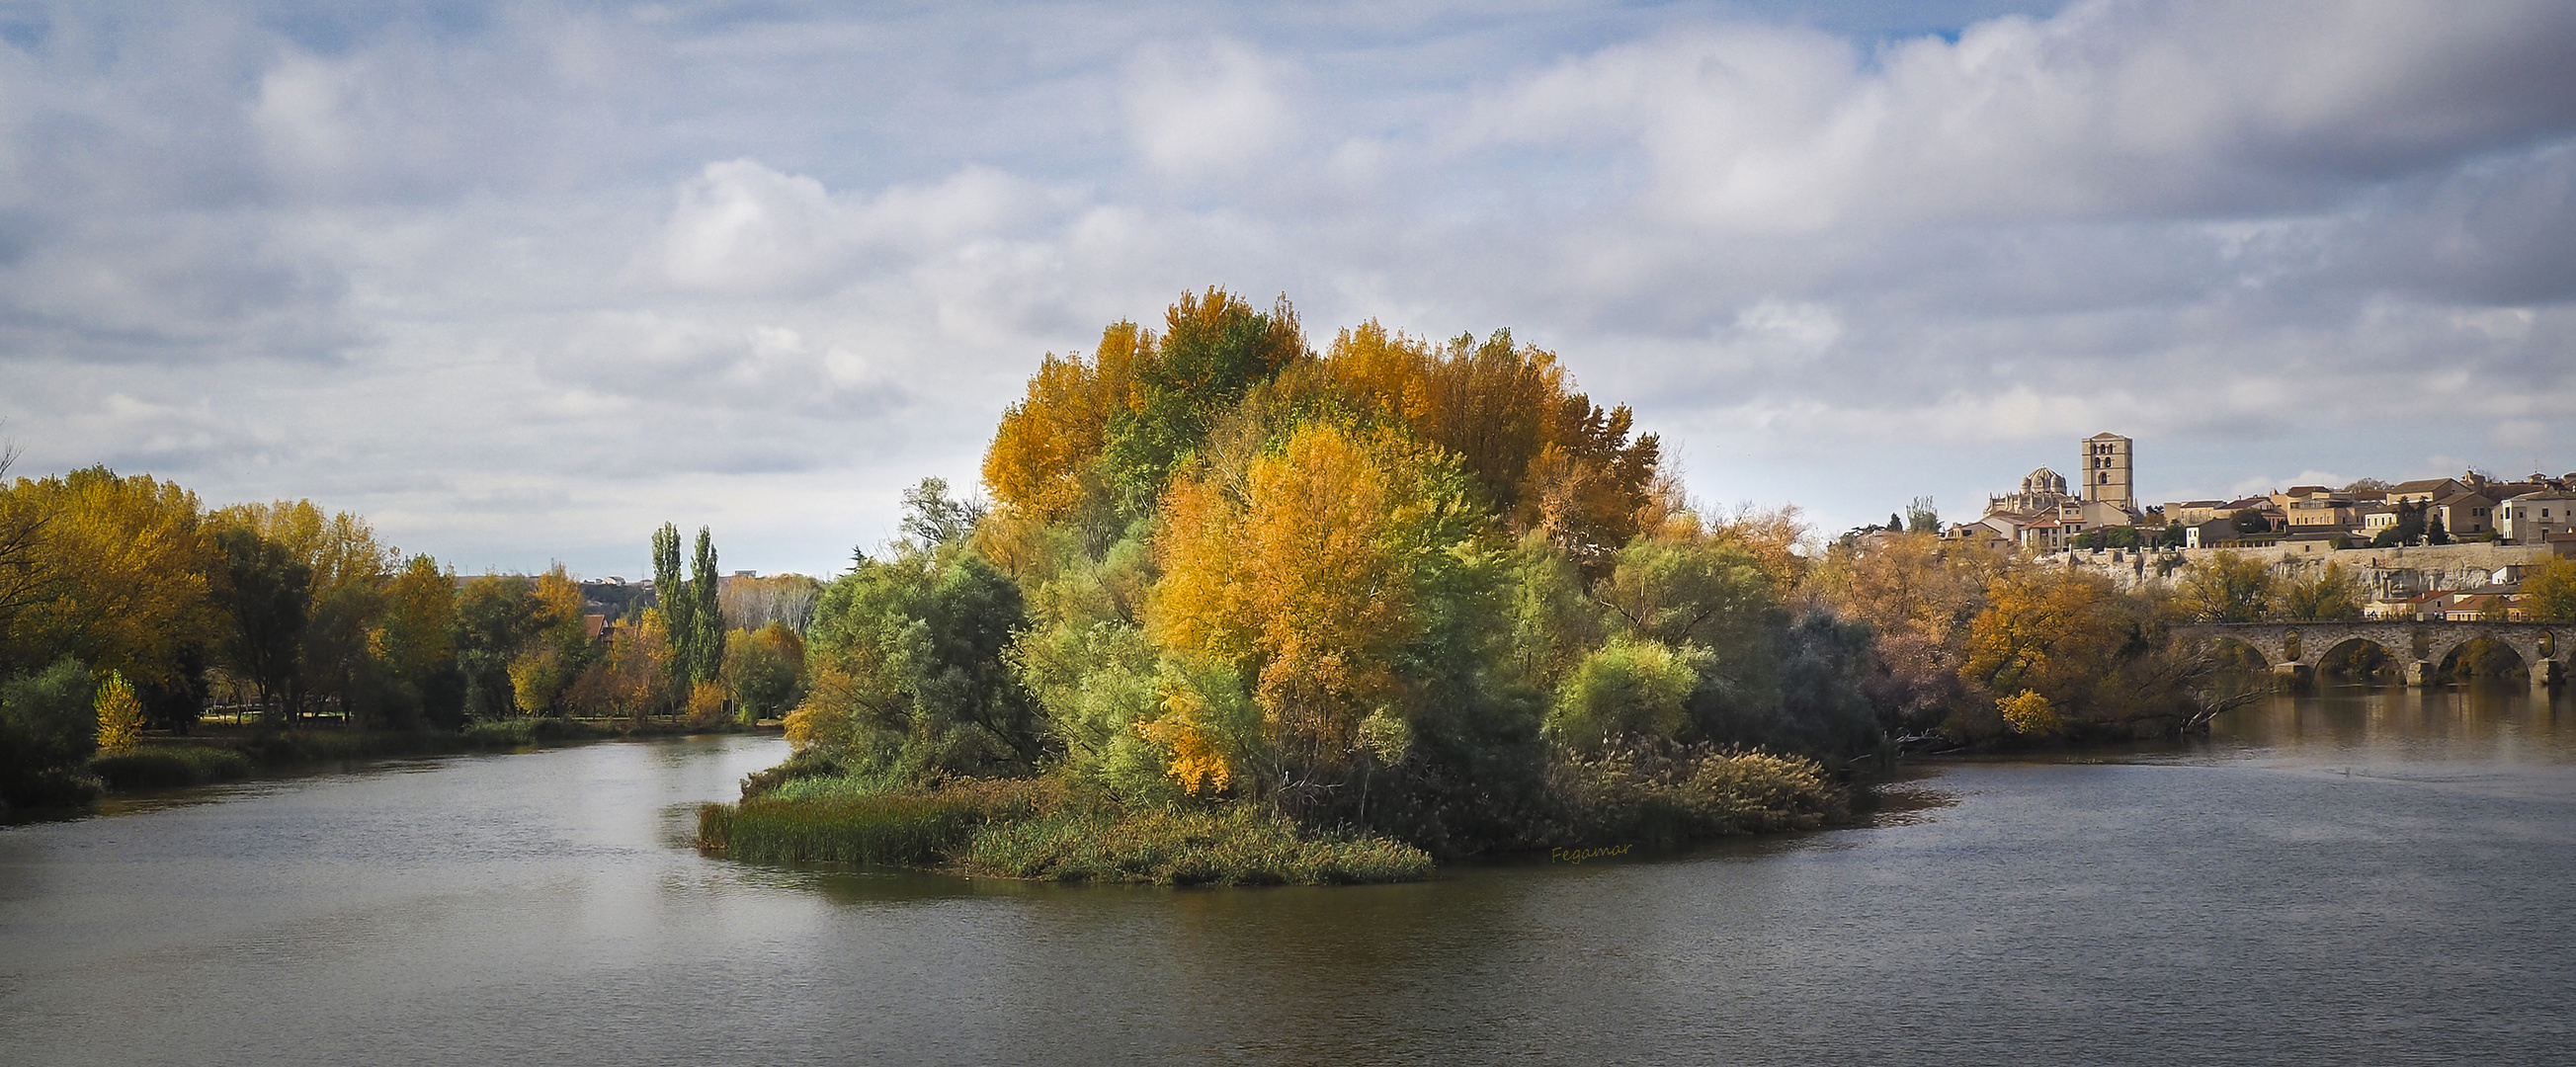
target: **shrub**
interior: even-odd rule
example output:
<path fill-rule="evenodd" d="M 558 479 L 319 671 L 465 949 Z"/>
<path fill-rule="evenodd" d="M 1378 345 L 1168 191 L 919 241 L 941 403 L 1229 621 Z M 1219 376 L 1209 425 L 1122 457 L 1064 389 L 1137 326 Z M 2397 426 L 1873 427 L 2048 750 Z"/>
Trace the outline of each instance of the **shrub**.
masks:
<path fill-rule="evenodd" d="M 69 806 L 87 802 L 97 794 L 100 784 L 87 765 L 96 747 L 97 718 L 89 672 L 68 656 L 43 671 L 0 680 L 0 803 L 24 806 Z"/>

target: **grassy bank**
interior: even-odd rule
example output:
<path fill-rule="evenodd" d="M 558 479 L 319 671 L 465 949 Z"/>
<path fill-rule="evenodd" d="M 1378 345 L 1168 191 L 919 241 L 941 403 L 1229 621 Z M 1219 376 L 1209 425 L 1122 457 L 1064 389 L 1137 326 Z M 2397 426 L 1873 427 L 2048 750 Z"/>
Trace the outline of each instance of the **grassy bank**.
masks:
<path fill-rule="evenodd" d="M 891 788 L 865 779 L 823 776 L 795 779 L 737 804 L 708 804 L 701 809 L 700 845 L 709 852 L 757 862 L 877 863 L 952 870 L 965 874 L 1053 881 L 1212 885 L 1329 884 L 1418 880 L 1428 876 L 1433 866 L 1426 852 L 1387 838 L 1315 833 L 1246 806 L 1205 810 L 1125 809 L 1069 796 L 1057 783 L 1040 780 L 962 780 L 924 788 Z"/>

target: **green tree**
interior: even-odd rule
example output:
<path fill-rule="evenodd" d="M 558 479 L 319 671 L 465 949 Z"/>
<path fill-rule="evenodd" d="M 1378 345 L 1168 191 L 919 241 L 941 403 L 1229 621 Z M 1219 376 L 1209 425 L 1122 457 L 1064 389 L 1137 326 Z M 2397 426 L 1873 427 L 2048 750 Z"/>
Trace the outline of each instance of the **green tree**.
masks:
<path fill-rule="evenodd" d="M 2414 500 L 2399 503 L 2394 524 L 2373 537 L 2372 546 L 2383 548 L 2409 544 L 2427 536 L 2426 506 Z"/>
<path fill-rule="evenodd" d="M 99 785 L 85 768 L 96 747 L 97 719 L 90 672 L 68 656 L 43 670 L 0 677 L 0 806 L 60 806 L 83 802 L 96 794 Z"/>
<path fill-rule="evenodd" d="M 691 567 L 691 576 L 683 595 L 689 606 L 686 612 L 688 638 L 681 646 L 681 655 L 686 658 L 689 679 L 693 684 L 717 681 L 721 675 L 727 641 L 727 632 L 720 607 L 718 558 L 709 528 L 702 526 L 697 536 Z"/>
<path fill-rule="evenodd" d="M 1128 514 L 1141 514 L 1154 506 L 1179 463 L 1198 448 L 1219 415 L 1234 405 L 1252 387 L 1308 353 L 1295 313 L 1284 297 L 1265 315 L 1226 291 L 1211 286 L 1204 294 L 1186 293 L 1166 313 L 1166 332 L 1151 349 L 1140 346 L 1128 402 L 1112 412 L 1104 435 L 1103 466 L 1106 481 Z"/>
<path fill-rule="evenodd" d="M 984 508 L 978 504 L 950 499 L 948 482 L 938 477 L 927 477 L 902 494 L 906 512 L 900 526 L 905 533 L 919 540 L 925 548 L 934 550 L 947 543 L 961 541 L 971 534 L 984 515 Z"/>
<path fill-rule="evenodd" d="M 806 640 L 811 679 L 806 696 L 788 718 L 789 737 L 805 747 L 820 747 L 853 765 L 904 775 L 1027 773 L 1045 756 L 1043 721 L 1005 656 L 1029 621 L 1019 587 L 977 555 L 957 545 L 936 553 L 902 544 L 888 560 L 873 560 L 826 585 Z"/>
<path fill-rule="evenodd" d="M 302 644 L 310 606 L 311 568 L 286 547 L 245 526 L 229 526 L 216 534 L 224 559 L 224 577 L 216 598 L 233 623 L 222 647 L 227 665 L 255 686 L 265 714 L 281 722 L 294 714 L 293 701 L 299 693 Z"/>
<path fill-rule="evenodd" d="M 541 627 L 544 606 L 537 597 L 534 582 L 522 576 L 485 574 L 464 584 L 455 599 L 457 666 L 465 682 L 462 705 L 467 716 L 480 720 L 506 719 L 518 714 L 519 706 L 510 665 Z"/>
<path fill-rule="evenodd" d="M 730 698 L 746 720 L 758 720 L 782 715 L 795 704 L 804 658 L 804 641 L 782 623 L 773 622 L 759 630 L 737 630 L 728 642 L 723 677 Z"/>
<path fill-rule="evenodd" d="M 1685 704 L 1700 679 L 1699 662 L 1707 653 L 1679 650 L 1654 640 L 1622 637 L 1613 639 L 1581 662 L 1562 684 L 1547 716 L 1547 732 L 1556 740 L 1586 755 L 1624 742 L 1673 740 L 1681 734 L 1685 723 Z"/>
<path fill-rule="evenodd" d="M 656 601 L 667 633 L 670 654 L 665 664 L 669 675 L 664 687 L 678 699 L 689 691 L 695 680 L 692 671 L 696 658 L 693 652 L 697 633 L 693 612 L 695 602 L 691 599 L 682 566 L 681 539 L 676 525 L 666 522 L 653 535 L 652 552 Z"/>

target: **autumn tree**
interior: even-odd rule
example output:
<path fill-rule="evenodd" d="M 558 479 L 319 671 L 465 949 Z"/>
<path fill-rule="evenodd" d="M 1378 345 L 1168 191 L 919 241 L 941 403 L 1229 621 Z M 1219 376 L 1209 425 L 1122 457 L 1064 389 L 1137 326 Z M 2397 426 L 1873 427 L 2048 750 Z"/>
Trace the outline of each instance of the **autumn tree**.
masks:
<path fill-rule="evenodd" d="M 2366 592 L 2359 578 L 2340 563 L 2330 562 L 2312 572 L 2291 577 L 2275 583 L 2267 613 L 2270 617 L 2290 621 L 2325 621 L 2358 619 L 2362 617 Z"/>
<path fill-rule="evenodd" d="M 120 672 L 110 671 L 97 685 L 94 701 L 96 721 L 96 742 L 99 749 L 111 753 L 129 752 L 140 743 L 144 724 L 141 703 Z"/>
<path fill-rule="evenodd" d="M 2270 616 L 2276 585 L 2269 567 L 2262 560 L 2223 550 L 2185 570 L 2177 586 L 2177 603 L 2192 617 L 2201 622 L 2234 623 L 2260 621 Z"/>
<path fill-rule="evenodd" d="M 2554 557 L 2543 560 L 2524 573 L 2520 605 L 2524 616 L 2532 621 L 2555 622 L 2576 622 L 2576 560 Z"/>
<path fill-rule="evenodd" d="M 1649 503 L 1661 446 L 1654 434 L 1630 440 L 1633 415 L 1624 405 L 1605 411 L 1573 388 L 1553 353 L 1530 346 L 1516 346 L 1508 330 L 1497 331 L 1482 342 L 1464 334 L 1437 351 L 1424 342 L 1391 333 L 1373 321 L 1340 333 L 1324 359 L 1329 372 L 1361 404 L 1459 457 L 1494 508 L 1517 531 L 1538 530 L 1588 566 L 1640 532 L 1640 514 Z"/>
<path fill-rule="evenodd" d="M 543 715 L 560 711 L 559 698 L 591 661 L 592 650 L 583 618 L 581 589 L 559 562 L 534 580 L 529 589 L 532 602 L 517 645 L 508 655 L 507 669 L 514 706 L 523 715 Z"/>
<path fill-rule="evenodd" d="M 1465 482 L 1454 462 L 1392 434 L 1361 434 L 1329 422 L 1296 429 L 1275 453 L 1252 460 L 1238 500 L 1213 479 L 1181 483 L 1166 496 L 1157 543 L 1164 571 L 1148 605 L 1148 628 L 1159 645 L 1225 664 L 1252 686 L 1273 744 L 1289 773 L 1298 779 L 1335 770 L 1357 752 L 1359 724 L 1378 708 L 1401 703 L 1405 686 L 1396 658 L 1423 625 L 1416 605 L 1425 564 L 1478 536 L 1485 518 L 1467 499 Z"/>
<path fill-rule="evenodd" d="M 387 708 L 359 708 L 366 700 L 387 700 L 384 672 L 371 647 L 395 557 L 363 518 L 348 512 L 326 513 L 308 500 L 230 506 L 212 516 L 217 526 L 250 530 L 302 567 L 308 576 L 305 621 L 299 634 L 293 695 L 299 701 L 307 695 L 336 703 L 348 714 L 377 716 Z"/>
<path fill-rule="evenodd" d="M 1167 311 L 1164 335 L 1138 344 L 1126 403 L 1112 411 L 1103 432 L 1102 479 L 1115 499 L 1130 513 L 1140 513 L 1157 502 L 1179 462 L 1198 448 L 1217 418 L 1254 386 L 1308 353 L 1295 312 L 1283 296 L 1269 313 L 1256 312 L 1246 301 L 1213 286 L 1203 294 L 1186 293 Z"/>
<path fill-rule="evenodd" d="M 655 710 L 674 707 L 680 698 L 669 688 L 671 674 L 668 665 L 673 656 L 660 610 L 647 608 L 637 613 L 618 627 L 606 650 L 591 662 L 564 695 L 564 701 L 587 714 L 602 716 L 630 716 L 639 721 Z"/>
<path fill-rule="evenodd" d="M 2056 705 L 2080 704 L 2093 686 L 2110 673 L 2111 658 L 2125 641 L 2125 622 L 2113 608 L 2114 587 L 2106 580 L 2086 572 L 2033 568 L 2002 575 L 1989 591 L 1989 604 L 1972 622 L 1961 674 L 1974 690 L 2006 698 L 2025 691 L 2036 692 Z"/>
<path fill-rule="evenodd" d="M 1091 358 L 1046 356 L 1027 386 L 1025 398 L 1005 411 L 982 468 L 986 487 L 1003 509 L 1045 524 L 1067 519 L 1087 510 L 1096 512 L 1107 503 L 1107 485 L 1099 468 L 1111 420 L 1129 409 L 1136 365 L 1156 358 L 1157 336 L 1132 322 L 1121 321 L 1106 328 Z"/>
<path fill-rule="evenodd" d="M 415 554 L 386 583 L 376 627 L 369 637 L 382 665 L 399 689 L 396 698 L 403 706 L 397 722 L 415 710 L 430 723 L 451 728 L 459 724 L 465 697 L 465 680 L 457 666 L 458 638 L 457 590 L 453 574 L 426 554 Z"/>
<path fill-rule="evenodd" d="M 178 485 L 142 475 L 120 477 L 101 466 L 62 476 L 19 480 L 0 493 L 0 518 L 16 530 L 0 529 L 17 542 L 15 563 L 0 559 L 0 595 L 15 600 L 8 628 L 0 634 L 0 666 L 28 667 L 72 655 L 92 670 L 117 671 L 130 680 L 146 684 L 171 681 L 182 673 L 188 650 L 213 643 L 222 629 L 210 578 L 221 567 L 196 496 Z"/>
<path fill-rule="evenodd" d="M 1899 722 L 1923 724 L 1940 719 L 1961 692 L 1959 669 L 1968 624 L 1985 605 L 1986 588 L 2005 566 L 2003 558 L 1981 549 L 1946 545 L 1932 535 L 1912 533 L 1878 540 L 1865 550 L 1839 545 L 1829 552 L 1819 571 L 1818 591 L 1838 613 L 1867 625 L 1876 633 L 1875 653 L 1881 671 L 1870 680 L 1871 699 Z"/>

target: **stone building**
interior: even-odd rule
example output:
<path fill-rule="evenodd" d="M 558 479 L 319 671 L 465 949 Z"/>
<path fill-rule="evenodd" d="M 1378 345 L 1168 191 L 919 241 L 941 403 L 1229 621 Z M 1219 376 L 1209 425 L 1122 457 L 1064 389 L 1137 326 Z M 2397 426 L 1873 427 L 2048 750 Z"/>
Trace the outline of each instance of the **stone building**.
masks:
<path fill-rule="evenodd" d="M 2082 444 L 2084 464 L 2082 497 L 2085 501 L 2115 504 L 2134 511 L 2134 456 L 2132 439 L 2103 431 L 2086 439 Z"/>

